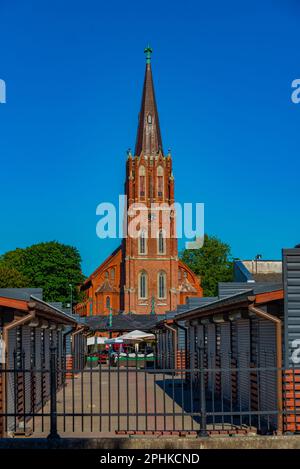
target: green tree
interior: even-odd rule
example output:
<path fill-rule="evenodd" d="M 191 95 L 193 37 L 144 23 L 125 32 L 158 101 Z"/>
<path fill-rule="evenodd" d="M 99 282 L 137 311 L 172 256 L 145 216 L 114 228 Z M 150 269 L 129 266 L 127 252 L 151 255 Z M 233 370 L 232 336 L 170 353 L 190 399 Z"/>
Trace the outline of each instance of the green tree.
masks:
<path fill-rule="evenodd" d="M 6 265 L 0 263 L 0 288 L 16 288 L 27 287 L 29 286 L 29 282 L 27 278 L 21 273 L 17 270 Z"/>
<path fill-rule="evenodd" d="M 79 295 L 77 287 L 84 279 L 81 269 L 81 258 L 78 250 L 74 247 L 62 244 L 55 241 L 52 241 L 33 245 L 24 249 L 19 249 L 5 253 L 0 259 L 0 265 L 14 269 L 29 280 L 29 287 L 36 288 L 43 288 L 44 301 L 60 301 L 64 304 L 70 302 L 70 283 L 73 287 L 73 299 L 74 303 L 79 299 Z"/>
<path fill-rule="evenodd" d="M 217 238 L 218 237 L 205 235 L 202 248 L 191 250 L 185 249 L 181 254 L 181 258 L 193 271 L 197 275 L 201 277 L 203 292 L 204 296 L 216 296 L 218 292 L 218 282 L 232 281 L 233 277 L 233 266 L 230 246 Z"/>

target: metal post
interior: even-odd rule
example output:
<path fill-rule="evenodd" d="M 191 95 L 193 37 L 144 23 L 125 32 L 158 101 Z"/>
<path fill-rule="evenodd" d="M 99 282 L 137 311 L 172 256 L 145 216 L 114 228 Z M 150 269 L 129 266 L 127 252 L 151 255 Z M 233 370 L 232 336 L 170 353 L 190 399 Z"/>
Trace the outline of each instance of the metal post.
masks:
<path fill-rule="evenodd" d="M 202 345 L 199 350 L 199 362 L 200 384 L 200 411 L 201 415 L 200 420 L 200 428 L 197 436 L 200 437 L 208 437 L 207 428 L 206 403 L 205 388 L 205 383 L 204 356 L 204 348 Z"/>
<path fill-rule="evenodd" d="M 50 432 L 47 438 L 50 439 L 59 439 L 60 437 L 57 431 L 57 412 L 56 389 L 56 347 L 52 346 L 50 348 Z"/>

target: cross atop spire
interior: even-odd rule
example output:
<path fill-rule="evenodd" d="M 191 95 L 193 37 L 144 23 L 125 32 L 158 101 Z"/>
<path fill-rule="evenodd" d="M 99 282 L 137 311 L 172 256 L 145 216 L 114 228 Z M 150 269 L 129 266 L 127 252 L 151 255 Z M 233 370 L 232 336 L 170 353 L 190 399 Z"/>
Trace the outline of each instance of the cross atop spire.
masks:
<path fill-rule="evenodd" d="M 160 130 L 159 121 L 154 89 L 151 66 L 151 60 L 152 48 L 148 45 L 143 52 L 146 54 L 146 66 L 144 83 L 141 107 L 139 115 L 139 119 L 137 135 L 135 151 L 135 155 L 140 156 L 142 152 L 148 156 L 157 154 L 159 151 L 163 152 L 162 147 L 162 142 Z"/>
<path fill-rule="evenodd" d="M 146 63 L 149 64 L 151 63 L 151 55 L 153 51 L 149 44 L 148 45 L 144 50 L 145 55 L 146 53 Z"/>

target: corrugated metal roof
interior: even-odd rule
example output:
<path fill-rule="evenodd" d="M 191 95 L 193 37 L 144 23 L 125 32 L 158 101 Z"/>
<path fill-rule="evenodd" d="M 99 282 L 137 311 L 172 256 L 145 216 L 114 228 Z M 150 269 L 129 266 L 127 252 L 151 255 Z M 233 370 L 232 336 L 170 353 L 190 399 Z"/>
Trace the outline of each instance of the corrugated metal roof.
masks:
<path fill-rule="evenodd" d="M 149 315 L 135 314 L 120 314 L 112 316 L 112 327 L 109 327 L 109 315 L 103 316 L 104 315 L 86 317 L 84 322 L 91 330 L 110 331 L 130 331 L 138 329 L 138 330 L 147 331 L 153 329 L 158 320 L 162 319 L 166 315 L 155 315 L 147 314 Z"/>
<path fill-rule="evenodd" d="M 274 283 L 274 284 L 266 282 L 267 283 L 257 283 L 235 282 L 219 282 L 218 286 L 219 292 L 219 297 L 224 298 L 235 294 L 239 292 L 251 291 L 255 294 L 264 293 L 270 292 L 283 289 L 282 283 Z"/>
<path fill-rule="evenodd" d="M 78 322 L 74 316 L 67 313 L 61 308 L 62 303 L 58 302 L 46 303 L 42 298 L 43 294 L 43 290 L 40 288 L 7 288 L 5 289 L 0 289 L 0 297 L 16 300 L 25 301 L 27 302 L 32 301 L 42 304 L 53 310 L 53 313 L 58 314 L 73 322 Z"/>
<path fill-rule="evenodd" d="M 187 305 L 190 307 L 197 307 L 195 306 L 206 304 L 216 300 L 220 298 L 216 296 L 214 297 L 191 297 L 187 299 Z"/>
<path fill-rule="evenodd" d="M 192 315 L 198 312 L 203 312 L 210 311 L 215 308 L 223 306 L 230 304 L 234 305 L 233 304 L 242 302 L 243 300 L 247 301 L 249 295 L 249 291 L 245 291 L 241 292 L 238 292 L 233 295 L 227 297 L 219 298 L 218 300 L 210 302 L 210 303 L 202 305 L 184 312 L 176 316 L 176 319 L 181 320 L 181 319 L 185 319 L 190 315 Z"/>
<path fill-rule="evenodd" d="M 43 299 L 43 289 L 39 288 L 0 288 L 0 296 L 2 297 L 19 300 L 25 301 L 29 301 L 31 296 L 32 295 L 33 295 L 41 300 Z"/>

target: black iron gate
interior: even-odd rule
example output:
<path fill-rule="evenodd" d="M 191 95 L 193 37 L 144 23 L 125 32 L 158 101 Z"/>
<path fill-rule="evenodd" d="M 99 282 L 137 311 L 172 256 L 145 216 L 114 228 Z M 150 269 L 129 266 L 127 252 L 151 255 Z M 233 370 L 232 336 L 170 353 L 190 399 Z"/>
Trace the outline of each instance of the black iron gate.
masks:
<path fill-rule="evenodd" d="M 156 364 L 162 360 L 147 359 L 139 354 L 115 353 L 108 355 L 107 361 L 97 357 L 87 363 L 85 355 L 75 361 L 80 367 L 70 366 L 70 360 L 57 360 L 56 348 L 51 347 L 50 366 L 37 368 L 33 360 L 29 368 L 21 365 L 27 361 L 23 360 L 12 368 L 8 364 L 1 369 L 2 382 L 4 386 L 4 406 L 0 416 L 4 432 L 14 434 L 23 432 L 28 435 L 52 437 L 87 434 L 91 435 L 142 434 L 176 434 L 180 435 L 193 434 L 202 436 L 215 433 L 253 433 L 268 434 L 284 430 L 284 422 L 292 416 L 296 423 L 300 418 L 296 405 L 291 407 L 291 396 L 289 391 L 288 398 L 290 407 L 285 406 L 286 396 L 283 403 L 272 402 L 268 405 L 266 399 L 260 399 L 255 407 L 249 393 L 248 399 L 239 392 L 237 400 L 235 389 L 240 375 L 258 376 L 256 394 L 260 396 L 262 392 L 268 392 L 265 386 L 260 390 L 259 384 L 264 376 L 283 377 L 282 371 L 275 368 L 236 368 L 206 367 L 209 361 L 202 350 L 197 350 L 197 357 L 187 363 L 196 363 L 197 368 L 158 368 Z M 24 382 L 29 373 L 30 383 L 34 383 L 30 390 L 24 388 L 24 392 L 30 392 L 30 402 L 39 404 L 28 409 L 19 406 L 26 396 L 20 396 L 20 390 L 15 387 L 17 377 L 22 375 Z M 298 370 L 293 370 L 291 375 L 295 391 L 300 386 Z M 221 356 L 220 362 L 232 363 L 231 357 L 224 361 Z M 50 388 L 43 392 L 45 382 Z M 14 399 L 7 397 L 15 392 Z M 38 390 L 42 390 L 41 396 L 37 395 Z M 274 378 L 269 384 L 274 386 Z"/>

